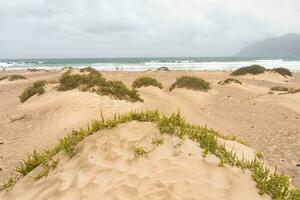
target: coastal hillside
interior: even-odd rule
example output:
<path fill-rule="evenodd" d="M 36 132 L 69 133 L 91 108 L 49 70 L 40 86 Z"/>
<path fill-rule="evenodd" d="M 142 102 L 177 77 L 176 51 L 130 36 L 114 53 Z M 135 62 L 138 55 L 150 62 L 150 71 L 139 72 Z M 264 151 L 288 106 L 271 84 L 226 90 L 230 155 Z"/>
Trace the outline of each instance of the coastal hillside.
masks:
<path fill-rule="evenodd" d="M 300 56 L 300 34 L 289 33 L 291 34 L 287 34 L 280 37 L 270 38 L 252 43 L 241 50 L 237 55 L 237 56 L 244 57 L 296 57 Z"/>

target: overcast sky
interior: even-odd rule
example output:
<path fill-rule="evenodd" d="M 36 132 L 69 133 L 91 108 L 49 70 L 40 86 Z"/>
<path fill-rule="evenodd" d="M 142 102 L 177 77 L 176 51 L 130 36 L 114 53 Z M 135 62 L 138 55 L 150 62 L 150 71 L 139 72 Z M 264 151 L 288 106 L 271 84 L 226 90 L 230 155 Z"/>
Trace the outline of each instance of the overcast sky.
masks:
<path fill-rule="evenodd" d="M 300 0 L 159 0 L 0 0 L 0 58 L 36 58 L 59 57 L 132 57 L 155 56 L 229 56 L 234 54 L 246 45 L 256 40 L 291 33 L 300 33 Z"/>

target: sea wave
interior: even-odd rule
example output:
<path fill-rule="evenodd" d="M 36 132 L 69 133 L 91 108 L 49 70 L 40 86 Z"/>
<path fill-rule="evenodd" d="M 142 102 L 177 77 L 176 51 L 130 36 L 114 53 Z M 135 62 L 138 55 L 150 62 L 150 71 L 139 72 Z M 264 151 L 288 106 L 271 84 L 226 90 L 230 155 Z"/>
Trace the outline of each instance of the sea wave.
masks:
<path fill-rule="evenodd" d="M 247 66 L 255 64 L 261 65 L 267 68 L 284 67 L 289 69 L 293 71 L 300 71 L 300 60 L 294 59 L 259 59 L 239 60 L 235 58 L 227 58 L 223 60 L 219 58 L 213 59 L 203 59 L 203 61 L 198 61 L 202 59 L 188 59 L 184 58 L 180 59 L 165 59 L 161 58 L 157 59 L 127 59 L 124 61 L 117 60 L 112 59 L 107 62 L 101 62 L 101 60 L 89 59 L 82 60 L 78 59 L 46 60 L 12 60 L 6 61 L 0 60 L 0 68 L 3 67 L 9 70 L 32 68 L 45 69 L 60 69 L 64 67 L 75 67 L 80 68 L 90 66 L 100 70 L 104 70 L 111 71 L 118 69 L 118 70 L 135 71 L 143 71 L 149 69 L 155 69 L 159 67 L 167 67 L 174 70 L 232 70 L 236 69 L 240 67 Z"/>

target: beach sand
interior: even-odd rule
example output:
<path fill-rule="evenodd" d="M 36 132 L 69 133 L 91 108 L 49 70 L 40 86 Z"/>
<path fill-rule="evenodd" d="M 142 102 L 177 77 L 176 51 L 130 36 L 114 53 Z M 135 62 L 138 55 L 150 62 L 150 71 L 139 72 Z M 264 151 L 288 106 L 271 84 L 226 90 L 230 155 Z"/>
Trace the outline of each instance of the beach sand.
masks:
<path fill-rule="evenodd" d="M 293 77 L 286 78 L 280 75 L 268 72 L 262 75 L 234 77 L 240 80 L 242 84 L 219 85 L 218 82 L 230 77 L 228 72 L 190 71 L 101 72 L 109 80 L 121 80 L 129 87 L 137 77 L 146 76 L 154 77 L 161 82 L 164 88 L 162 90 L 152 87 L 138 89 L 144 102 L 131 103 L 123 100 L 115 100 L 108 97 L 76 90 L 61 92 L 55 91 L 52 86 L 48 86 L 45 94 L 33 97 L 24 103 L 20 103 L 18 97 L 24 89 L 37 80 L 57 80 L 62 75 L 62 71 L 38 72 L 19 71 L 14 73 L 24 74 L 28 79 L 11 82 L 4 80 L 0 82 L 0 158 L 0 183 L 9 177 L 19 162 L 35 149 L 40 150 L 55 145 L 58 139 L 64 136 L 73 129 L 86 126 L 91 120 L 100 118 L 100 111 L 107 118 L 113 117 L 116 112 L 123 113 L 133 110 L 157 109 L 161 112 L 168 114 L 179 110 L 188 122 L 207 126 L 226 134 L 233 134 L 246 141 L 256 151 L 263 152 L 266 163 L 271 166 L 277 166 L 291 177 L 294 186 L 300 187 L 300 120 L 300 93 L 282 95 L 268 94 L 270 87 L 279 85 L 296 88 L 300 88 L 300 74 L 295 72 Z M 121 135 L 114 139 L 117 150 L 111 149 L 107 152 L 98 148 L 103 138 L 110 145 L 108 141 L 109 134 L 96 134 L 93 139 L 87 139 L 82 146 L 82 154 L 70 161 L 66 158 L 53 173 L 49 180 L 42 180 L 35 183 L 26 178 L 16 185 L 18 193 L 22 197 L 30 199 L 37 195 L 40 199 L 60 188 L 70 188 L 70 195 L 76 195 L 74 185 L 81 189 L 82 195 L 107 195 L 108 191 L 115 191 L 115 195 L 123 195 L 124 199 L 140 198 L 153 199 L 159 194 L 164 195 L 165 199 L 196 199 L 200 192 L 199 187 L 216 196 L 204 196 L 203 199 L 242 199 L 239 187 L 246 193 L 253 195 L 250 199 L 264 198 L 257 195 L 254 182 L 250 181 L 251 177 L 235 169 L 223 169 L 212 165 L 210 160 L 203 159 L 201 155 L 201 149 L 194 148 L 192 142 L 187 140 L 183 145 L 182 156 L 174 157 L 170 156 L 172 150 L 171 142 L 177 138 L 166 138 L 167 143 L 151 152 L 147 158 L 141 158 L 135 161 L 137 165 L 130 165 L 124 161 L 132 156 L 128 148 L 118 149 L 118 144 L 131 141 L 119 137 L 129 134 L 137 135 L 141 133 L 145 134 L 145 138 L 134 138 L 147 143 L 150 134 L 158 132 L 152 124 L 142 124 L 133 122 L 110 131 L 114 135 Z M 202 92 L 184 89 L 176 89 L 169 93 L 168 88 L 181 75 L 190 75 L 200 77 L 210 82 L 212 89 L 207 92 Z M 98 158 L 96 163 L 82 164 L 82 174 L 75 174 L 81 166 L 71 166 L 76 163 L 85 161 L 90 154 L 88 149 L 94 149 L 101 154 L 109 156 L 115 155 L 117 162 L 123 162 L 124 170 L 119 175 L 116 169 L 116 164 L 104 158 Z M 119 184 L 108 184 L 102 189 L 94 193 L 97 188 L 88 178 L 92 178 L 97 186 L 101 178 L 114 181 Z M 94 167 L 104 163 L 108 164 L 107 174 Z M 93 176 L 86 174 L 88 169 L 96 173 Z M 154 193 L 149 193 L 149 186 L 158 187 L 153 189 Z M 25 192 L 31 188 L 35 188 L 25 196 Z M 209 182 L 202 177 L 209 177 L 213 182 Z M 137 190 L 138 180 L 143 183 Z M 198 167 L 198 177 L 191 171 L 196 171 Z M 192 152 L 192 156 L 186 157 L 187 152 Z M 50 196 L 55 199 L 62 196 Z M 160 186 L 166 190 L 159 191 Z M 64 195 L 62 192 L 56 195 Z M 173 193 L 167 192 L 172 189 Z M 94 143 L 99 140 L 99 144 Z M 145 180 L 141 181 L 143 176 Z"/>

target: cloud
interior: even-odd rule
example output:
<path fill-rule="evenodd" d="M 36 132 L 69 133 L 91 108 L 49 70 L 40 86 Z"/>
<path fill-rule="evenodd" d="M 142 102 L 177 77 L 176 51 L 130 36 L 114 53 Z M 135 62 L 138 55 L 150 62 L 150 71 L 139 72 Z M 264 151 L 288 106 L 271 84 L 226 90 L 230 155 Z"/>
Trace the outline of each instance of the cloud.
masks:
<path fill-rule="evenodd" d="M 4 58 L 13 57 L 115 57 L 138 56 L 230 56 L 236 52 L 245 45 L 255 40 L 273 36 L 277 36 L 291 32 L 300 32 L 300 25 L 297 20 L 300 16 L 300 4 L 298 0 L 267 0 L 263 1 L 245 0 L 128 0 L 41 0 L 24 0 L 20 1 L 0 0 L 0 57 Z"/>

